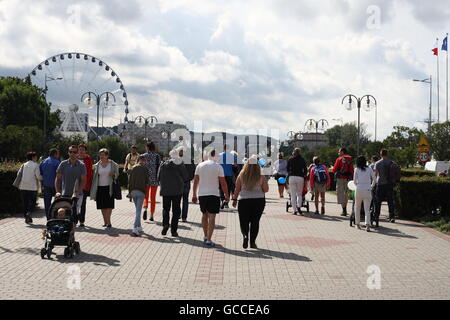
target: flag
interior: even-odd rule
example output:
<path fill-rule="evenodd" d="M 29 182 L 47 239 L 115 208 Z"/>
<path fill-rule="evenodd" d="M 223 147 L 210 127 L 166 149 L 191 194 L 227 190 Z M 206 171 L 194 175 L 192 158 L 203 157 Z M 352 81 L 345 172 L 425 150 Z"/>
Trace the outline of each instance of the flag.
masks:
<path fill-rule="evenodd" d="M 437 57 L 438 53 L 438 40 L 436 40 L 434 47 L 432 50 L 434 55 L 436 55 Z"/>
<path fill-rule="evenodd" d="M 443 40 L 443 42 L 441 50 L 444 51 L 448 51 L 447 41 L 448 37 L 447 35 Z"/>

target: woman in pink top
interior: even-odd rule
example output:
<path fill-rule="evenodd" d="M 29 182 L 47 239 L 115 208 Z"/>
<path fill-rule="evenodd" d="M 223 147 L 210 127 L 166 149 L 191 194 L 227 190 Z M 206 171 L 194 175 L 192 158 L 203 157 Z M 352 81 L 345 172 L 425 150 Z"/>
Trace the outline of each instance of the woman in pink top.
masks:
<path fill-rule="evenodd" d="M 330 187 L 330 178 L 328 170 L 326 166 L 320 163 L 320 159 L 317 155 L 313 159 L 314 165 L 310 169 L 309 175 L 310 181 L 311 193 L 314 194 L 315 205 L 316 209 L 315 214 L 319 214 L 318 206 L 319 198 L 319 194 L 321 198 L 321 215 L 325 214 L 325 194 L 326 190 Z"/>

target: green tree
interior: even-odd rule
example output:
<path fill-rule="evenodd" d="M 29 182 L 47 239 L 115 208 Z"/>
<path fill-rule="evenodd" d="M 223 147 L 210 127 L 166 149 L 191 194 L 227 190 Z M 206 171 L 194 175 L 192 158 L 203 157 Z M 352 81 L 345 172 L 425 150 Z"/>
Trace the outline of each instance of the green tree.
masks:
<path fill-rule="evenodd" d="M 446 161 L 450 160 L 450 121 L 446 121 L 446 122 L 434 124 L 431 127 L 431 132 L 430 143 L 431 151 L 436 160 L 441 161 Z"/>
<path fill-rule="evenodd" d="M 46 136 L 51 135 L 55 128 L 61 124 L 59 117 L 59 111 L 55 112 L 50 112 L 50 105 L 46 102 L 43 90 L 32 84 L 30 78 L 23 79 L 10 77 L 0 78 L 0 123 L 1 127 L 5 127 L 9 125 L 26 126 L 30 127 L 33 126 L 43 127 L 44 117 L 46 113 Z"/>
<path fill-rule="evenodd" d="M 55 140 L 50 143 L 46 155 L 48 155 L 48 153 L 49 149 L 54 148 L 58 149 L 60 153 L 60 154 L 63 159 L 67 159 L 69 157 L 68 152 L 69 147 L 72 145 L 78 145 L 86 142 L 83 137 L 84 136 L 78 135 L 74 135 L 69 137 L 65 137 L 61 135 L 56 135 Z"/>
<path fill-rule="evenodd" d="M 124 143 L 117 137 L 109 137 L 104 139 L 90 142 L 88 144 L 88 152 L 94 159 L 98 159 L 98 151 L 103 148 L 107 148 L 109 151 L 109 158 L 120 164 L 125 162 L 125 158 L 129 151 L 128 146 Z"/>
<path fill-rule="evenodd" d="M 9 125 L 5 128 L 0 128 L 0 157 L 13 160 L 22 161 L 26 159 L 26 153 L 32 151 L 40 153 L 42 148 L 43 132 L 36 126 L 25 126 Z"/>
<path fill-rule="evenodd" d="M 423 131 L 416 128 L 411 128 L 404 126 L 394 126 L 393 128 L 394 130 L 383 142 L 386 147 L 395 148 L 417 147 L 420 137 L 425 134 Z"/>
<path fill-rule="evenodd" d="M 352 122 L 350 123 L 346 123 L 343 125 L 337 125 L 325 131 L 325 136 L 327 137 L 328 141 L 330 147 L 346 147 L 348 150 L 350 155 L 354 156 L 356 155 L 358 135 L 358 130 L 356 122 Z M 362 123 L 360 127 L 360 145 L 361 151 L 369 142 L 370 135 L 367 132 L 367 124 Z"/>

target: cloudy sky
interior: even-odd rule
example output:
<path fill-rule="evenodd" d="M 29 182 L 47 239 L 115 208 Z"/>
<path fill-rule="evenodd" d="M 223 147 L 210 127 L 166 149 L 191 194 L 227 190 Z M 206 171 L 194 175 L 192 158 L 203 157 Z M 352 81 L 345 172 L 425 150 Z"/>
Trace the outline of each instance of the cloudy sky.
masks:
<path fill-rule="evenodd" d="M 186 124 L 192 129 L 194 120 L 201 120 L 206 131 L 233 129 L 278 129 L 284 134 L 290 130 L 303 130 L 307 119 L 327 119 L 332 127 L 340 117 L 344 122 L 357 120 L 357 110 L 348 111 L 341 105 L 341 100 L 348 92 L 357 95 L 372 94 L 378 100 L 378 138 L 384 138 L 396 124 L 426 128 L 421 121 L 428 117 L 429 90 L 426 84 L 412 82 L 413 77 L 423 79 L 432 74 L 436 79 L 436 60 L 431 51 L 437 36 L 441 41 L 450 28 L 450 0 L 425 1 L 419 0 L 326 0 L 318 1 L 296 0 L 222 0 L 160 0 L 56 1 L 0 0 L 0 76 L 25 76 L 39 63 L 49 57 L 64 52 L 82 52 L 98 57 L 110 65 L 120 77 L 128 94 L 130 118 L 139 115 L 156 115 L 160 121 L 170 120 Z M 105 124 L 115 125 L 123 118 L 123 108 L 119 106 L 106 111 Z M 445 118 L 445 55 L 441 58 L 441 119 Z M 373 138 L 375 112 L 361 111 L 361 116 Z M 436 91 L 433 97 L 433 117 L 437 116 Z"/>

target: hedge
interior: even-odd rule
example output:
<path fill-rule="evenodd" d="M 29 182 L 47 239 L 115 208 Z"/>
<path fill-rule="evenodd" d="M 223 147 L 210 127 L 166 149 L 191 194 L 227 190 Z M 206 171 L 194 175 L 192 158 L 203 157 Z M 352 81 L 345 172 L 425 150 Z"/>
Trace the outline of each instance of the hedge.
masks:
<path fill-rule="evenodd" d="M 425 170 L 421 169 L 416 169 L 413 168 L 409 169 L 401 169 L 401 176 L 404 177 L 408 177 L 417 176 L 421 177 L 423 176 L 427 176 L 431 177 L 436 176 L 436 172 L 432 171 Z"/>
<path fill-rule="evenodd" d="M 16 177 L 19 166 L 15 165 L 6 165 L 2 164 L 0 167 L 0 215 L 9 214 L 14 214 L 23 212 L 23 207 L 19 190 L 11 185 Z"/>
<path fill-rule="evenodd" d="M 444 216 L 450 216 L 450 178 L 430 177 L 410 177 L 408 178 L 402 178 L 398 185 L 396 187 L 396 211 L 399 217 L 407 219 L 419 218 L 427 215 Z"/>

